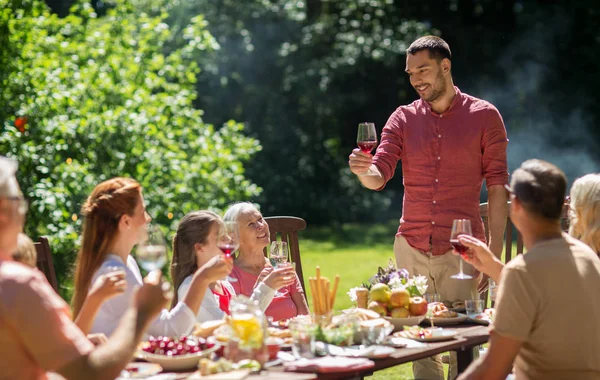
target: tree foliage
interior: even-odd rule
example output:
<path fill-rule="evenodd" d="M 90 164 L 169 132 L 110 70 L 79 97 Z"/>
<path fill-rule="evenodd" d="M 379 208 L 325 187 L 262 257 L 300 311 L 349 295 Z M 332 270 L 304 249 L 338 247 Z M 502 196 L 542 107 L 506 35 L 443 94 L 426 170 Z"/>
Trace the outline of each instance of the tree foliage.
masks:
<path fill-rule="evenodd" d="M 174 34 L 165 22 L 167 14 L 139 12 L 125 1 L 116 1 L 104 17 L 99 18 L 88 2 L 76 3 L 67 17 L 58 18 L 43 3 L 35 0 L 7 2 L 3 0 L 0 18 L 3 47 L 0 58 L 0 121 L 4 130 L 0 138 L 0 151 L 19 160 L 19 182 L 32 207 L 28 215 L 27 232 L 33 236 L 50 235 L 60 283 L 69 274 L 81 222 L 78 215 L 82 203 L 96 183 L 115 176 L 131 176 L 142 184 L 149 212 L 157 223 L 171 227 L 188 211 L 202 208 L 221 209 L 233 200 L 257 196 L 261 190 L 246 178 L 244 165 L 260 148 L 258 140 L 243 136 L 243 125 L 230 120 L 218 128 L 203 121 L 203 111 L 194 108 L 193 102 L 197 95 L 195 84 L 200 68 L 193 58 L 218 48 L 218 44 L 206 28 L 206 22 L 202 16 L 194 17 L 183 29 L 179 46 L 165 54 Z M 19 131 L 17 119 L 27 121 L 24 132 Z"/>

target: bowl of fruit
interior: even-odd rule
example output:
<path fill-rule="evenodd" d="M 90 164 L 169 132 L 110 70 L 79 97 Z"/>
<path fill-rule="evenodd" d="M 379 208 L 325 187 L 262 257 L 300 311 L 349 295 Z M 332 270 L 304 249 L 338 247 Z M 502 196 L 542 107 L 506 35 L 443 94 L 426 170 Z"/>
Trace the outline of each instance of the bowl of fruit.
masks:
<path fill-rule="evenodd" d="M 136 354 L 136 358 L 149 362 L 158 364 L 166 371 L 175 370 L 173 371 L 193 369 L 198 366 L 199 359 L 207 357 L 220 348 L 219 344 L 209 345 L 205 339 L 183 336 L 178 338 L 158 336 L 160 337 L 151 337 L 140 345 L 140 348 Z"/>

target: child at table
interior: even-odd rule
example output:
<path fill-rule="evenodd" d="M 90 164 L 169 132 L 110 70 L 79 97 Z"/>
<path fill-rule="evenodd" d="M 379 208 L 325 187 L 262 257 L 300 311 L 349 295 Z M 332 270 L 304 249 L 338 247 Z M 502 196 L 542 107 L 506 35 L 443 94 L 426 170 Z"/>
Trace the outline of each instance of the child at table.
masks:
<path fill-rule="evenodd" d="M 224 255 L 217 246 L 220 229 L 224 227 L 222 220 L 218 215 L 210 211 L 193 211 L 184 216 L 180 222 L 176 233 L 173 239 L 173 254 L 171 266 L 171 276 L 175 289 L 175 294 L 172 302 L 173 306 L 188 293 L 193 273 L 214 257 Z M 229 303 L 236 293 L 232 285 L 224 278 L 211 283 L 207 292 L 204 296 L 197 314 L 198 322 L 221 319 L 229 313 Z M 276 290 L 288 285 L 289 269 L 274 270 L 258 284 L 251 295 L 251 299 L 257 300 L 263 311 L 268 307 L 272 300 Z"/>

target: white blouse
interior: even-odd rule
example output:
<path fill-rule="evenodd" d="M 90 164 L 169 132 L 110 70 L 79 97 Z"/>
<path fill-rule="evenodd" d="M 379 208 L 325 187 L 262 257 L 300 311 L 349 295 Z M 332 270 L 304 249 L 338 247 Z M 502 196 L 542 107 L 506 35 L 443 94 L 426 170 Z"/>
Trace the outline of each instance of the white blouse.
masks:
<path fill-rule="evenodd" d="M 92 283 L 101 275 L 107 273 L 110 267 L 117 267 L 125 271 L 127 284 L 125 292 L 108 300 L 102 304 L 97 314 L 90 332 L 93 333 L 103 333 L 110 336 L 117 326 L 121 318 L 131 303 L 135 287 L 143 285 L 143 280 L 138 265 L 131 255 L 127 257 L 126 265 L 118 255 L 110 254 L 106 256 L 102 266 L 93 274 Z M 186 304 L 180 302 L 171 310 L 163 309 L 157 319 L 148 327 L 147 334 L 155 336 L 178 336 L 190 334 L 196 322 L 196 318 L 193 312 Z"/>
<path fill-rule="evenodd" d="M 210 289 L 207 289 L 196 317 L 197 321 L 201 323 L 206 321 L 222 319 L 226 314 L 220 309 L 219 305 L 218 296 L 214 295 Z M 264 312 L 272 301 L 276 291 L 263 282 L 260 282 L 255 288 L 251 297 L 252 300 L 257 300 L 262 311 Z M 177 291 L 178 293 L 178 299 L 181 300 L 187 293 L 191 284 L 192 278 L 192 274 L 184 279 Z M 225 280 L 220 282 L 221 284 L 232 296 L 236 295 L 235 291 L 231 284 Z"/>

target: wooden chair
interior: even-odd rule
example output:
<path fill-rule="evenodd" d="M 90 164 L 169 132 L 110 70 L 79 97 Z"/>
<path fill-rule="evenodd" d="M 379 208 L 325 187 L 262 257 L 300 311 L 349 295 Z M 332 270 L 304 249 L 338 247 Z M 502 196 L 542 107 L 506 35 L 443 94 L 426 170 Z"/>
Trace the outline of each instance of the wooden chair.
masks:
<path fill-rule="evenodd" d="M 39 270 L 43 272 L 51 286 L 52 286 L 58 294 L 58 284 L 53 264 L 52 254 L 51 253 L 49 243 L 47 237 L 40 237 L 37 242 L 34 243 L 36 249 L 37 255 L 37 260 L 36 265 Z"/>
<path fill-rule="evenodd" d="M 515 258 L 518 254 L 523 254 L 524 248 L 522 235 L 520 233 L 513 224 L 509 216 L 506 222 L 505 235 L 504 264 L 508 263 L 513 257 L 513 231 L 516 231 L 516 249 L 514 255 Z M 489 242 L 489 229 L 488 222 L 489 224 L 488 203 L 480 203 L 480 214 L 484 224 L 486 238 Z M 569 206 L 566 202 L 563 206 L 561 221 L 561 226 L 564 231 L 567 231 L 569 226 L 568 214 Z M 487 291 L 480 295 L 481 299 L 487 301 L 488 295 Z M 507 205 L 510 207 L 510 200 Z"/>
<path fill-rule="evenodd" d="M 269 226 L 271 242 L 277 240 L 277 235 L 281 235 L 281 241 L 287 242 L 291 258 L 291 262 L 295 262 L 295 269 L 303 289 L 306 293 L 299 247 L 298 232 L 305 229 L 307 225 L 303 219 L 297 217 L 285 216 L 276 216 L 272 217 L 264 217 Z"/>

